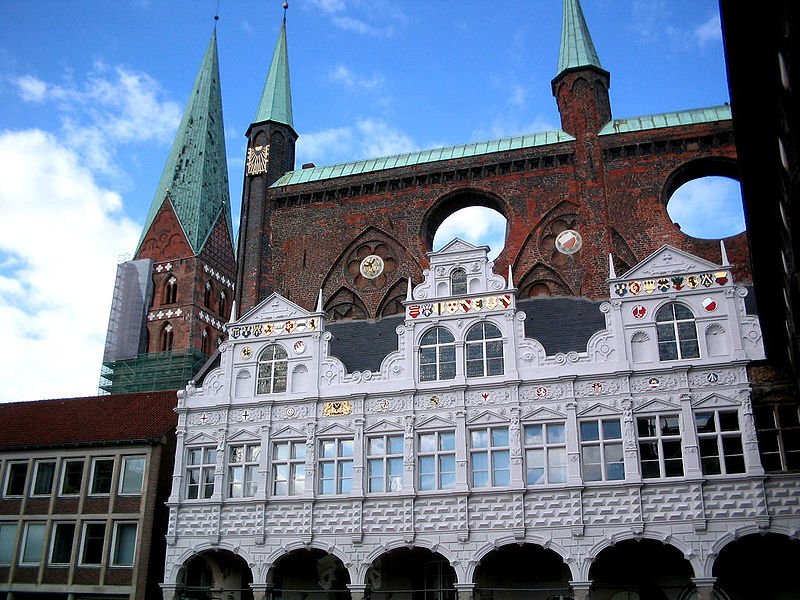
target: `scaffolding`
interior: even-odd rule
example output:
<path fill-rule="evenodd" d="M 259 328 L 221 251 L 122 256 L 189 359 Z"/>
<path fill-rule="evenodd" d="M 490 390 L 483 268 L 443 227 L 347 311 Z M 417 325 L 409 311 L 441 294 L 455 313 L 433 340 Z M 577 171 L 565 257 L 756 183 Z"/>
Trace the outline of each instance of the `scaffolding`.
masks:
<path fill-rule="evenodd" d="M 207 360 L 207 356 L 198 350 L 187 350 L 140 354 L 136 358 L 104 362 L 99 387 L 104 392 L 112 394 L 181 389 L 193 378 Z"/>

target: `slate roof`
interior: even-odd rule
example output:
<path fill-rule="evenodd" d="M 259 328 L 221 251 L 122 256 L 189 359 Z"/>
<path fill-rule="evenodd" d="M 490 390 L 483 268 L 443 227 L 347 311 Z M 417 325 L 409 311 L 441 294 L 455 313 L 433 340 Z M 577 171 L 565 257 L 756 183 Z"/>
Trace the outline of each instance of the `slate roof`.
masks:
<path fill-rule="evenodd" d="M 177 403 L 176 390 L 130 394 L 123 394 L 0 404 L 0 450 L 58 446 L 65 447 L 137 442 L 142 443 L 159 439 L 177 426 L 177 416 L 174 410 Z"/>

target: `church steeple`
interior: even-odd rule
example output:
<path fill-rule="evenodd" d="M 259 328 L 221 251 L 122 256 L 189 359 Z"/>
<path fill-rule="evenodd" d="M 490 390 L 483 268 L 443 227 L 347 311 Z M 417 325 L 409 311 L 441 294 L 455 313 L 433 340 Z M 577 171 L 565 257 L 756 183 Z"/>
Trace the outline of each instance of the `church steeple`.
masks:
<path fill-rule="evenodd" d="M 270 121 L 283 124 L 293 128 L 292 104 L 286 34 L 286 20 L 285 14 L 274 50 L 272 60 L 254 122 L 255 123 Z"/>
<path fill-rule="evenodd" d="M 610 75 L 601 65 L 599 57 L 593 43 L 579 0 L 563 0 L 563 17 L 560 50 L 556 77 L 552 81 L 553 93 L 557 100 L 562 123 L 562 129 L 573 135 L 579 137 L 585 134 L 596 134 L 611 118 L 611 112 L 608 92 L 610 81 Z"/>
<path fill-rule="evenodd" d="M 137 252 L 141 251 L 143 243 L 155 219 L 165 200 L 169 200 L 193 253 L 197 255 L 201 252 L 216 222 L 222 215 L 232 240 L 229 189 L 221 98 L 216 30 L 212 34 L 176 135 L 153 198 Z"/>

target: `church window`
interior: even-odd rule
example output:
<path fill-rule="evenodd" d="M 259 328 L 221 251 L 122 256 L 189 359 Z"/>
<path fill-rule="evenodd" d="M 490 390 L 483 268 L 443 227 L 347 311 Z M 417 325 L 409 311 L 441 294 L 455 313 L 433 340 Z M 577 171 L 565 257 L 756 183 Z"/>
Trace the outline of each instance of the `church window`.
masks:
<path fill-rule="evenodd" d="M 352 489 L 354 444 L 352 439 L 336 438 L 321 440 L 319 456 L 320 475 L 319 492 L 324 495 L 341 494 L 349 494 Z"/>
<path fill-rule="evenodd" d="M 233 498 L 252 497 L 256 496 L 258 481 L 258 471 L 261 446 L 256 444 L 233 445 L 229 448 L 228 471 L 228 497 Z"/>
<path fill-rule="evenodd" d="M 218 297 L 218 314 L 222 316 L 226 316 L 227 304 L 227 297 L 225 291 L 221 290 Z"/>
<path fill-rule="evenodd" d="M 452 489 L 455 485 L 455 433 L 451 431 L 441 431 L 437 432 L 419 434 L 418 460 L 419 464 L 419 489 L 423 491 L 441 489 Z"/>
<path fill-rule="evenodd" d="M 213 285 L 210 281 L 206 281 L 204 289 L 204 306 L 207 308 L 211 308 L 211 303 L 213 295 Z"/>
<path fill-rule="evenodd" d="M 369 485 L 369 492 L 391 492 L 400 491 L 402 487 L 403 449 L 403 437 L 399 435 L 388 435 L 368 438 L 367 454 Z"/>
<path fill-rule="evenodd" d="M 566 482 L 566 454 L 565 425 L 561 423 L 544 423 L 524 426 L 524 435 L 526 466 L 526 479 L 527 485 L 532 485 L 562 483 Z"/>
<path fill-rule="evenodd" d="M 467 293 L 467 275 L 465 270 L 457 267 L 451 274 L 450 281 L 451 279 L 451 295 L 459 295 Z"/>
<path fill-rule="evenodd" d="M 55 461 L 37 461 L 35 465 L 33 483 L 31 491 L 31 496 L 51 495 L 56 465 Z"/>
<path fill-rule="evenodd" d="M 682 442 L 680 433 L 679 416 L 676 414 L 639 417 L 637 421 L 637 427 L 641 474 L 642 478 L 678 477 L 683 475 Z"/>
<path fill-rule="evenodd" d="M 467 377 L 478 377 L 496 375 L 502 375 L 504 370 L 503 359 L 503 346 L 502 335 L 499 329 L 491 323 L 483 322 L 472 327 L 468 332 L 466 338 L 466 371 Z"/>
<path fill-rule="evenodd" d="M 673 302 L 661 307 L 656 314 L 657 334 L 660 360 L 665 361 L 690 358 L 698 358 L 700 354 L 694 315 L 689 308 L 681 304 Z"/>
<path fill-rule="evenodd" d="M 257 389 L 257 393 L 262 394 L 278 393 L 285 392 L 287 388 L 288 354 L 280 345 L 274 344 L 265 348 L 260 354 L 258 364 Z"/>
<path fill-rule="evenodd" d="M 114 458 L 97 458 L 92 460 L 92 467 L 90 485 L 90 494 L 96 494 L 105 495 L 110 493 L 114 467 Z"/>
<path fill-rule="evenodd" d="M 161 352 L 173 351 L 174 337 L 173 326 L 169 323 L 165 323 L 161 329 L 160 342 L 159 348 Z"/>
<path fill-rule="evenodd" d="M 699 412 L 695 414 L 695 421 L 699 445 L 702 470 L 704 475 L 728 474 L 745 472 L 744 452 L 737 410 L 719 410 L 717 411 Z"/>
<path fill-rule="evenodd" d="M 201 337 L 201 350 L 205 355 L 210 355 L 211 351 L 211 340 L 208 328 L 203 330 Z"/>
<path fill-rule="evenodd" d="M 305 490 L 305 470 L 306 448 L 305 441 L 283 441 L 274 443 L 272 462 L 273 486 L 273 494 L 277 496 L 291 496 L 303 494 Z"/>
<path fill-rule="evenodd" d="M 470 431 L 470 456 L 472 480 L 472 486 L 476 488 L 485 487 L 508 486 L 510 482 L 509 427 L 491 427 L 489 428 L 475 429 Z"/>
<path fill-rule="evenodd" d="M 83 474 L 84 460 L 80 460 L 70 460 L 64 461 L 62 469 L 61 495 L 80 495 Z"/>
<path fill-rule="evenodd" d="M 186 468 L 186 499 L 192 499 L 209 498 L 213 495 L 214 487 L 214 476 L 216 464 L 216 448 L 213 446 L 190 448 L 187 453 Z"/>
<path fill-rule="evenodd" d="M 582 460 L 582 472 L 584 481 L 597 481 L 620 480 L 624 479 L 624 469 L 621 425 L 619 419 L 604 419 L 600 420 L 581 421 L 579 425 Z"/>
<path fill-rule="evenodd" d="M 177 302 L 177 279 L 171 275 L 167 280 L 164 287 L 164 304 L 173 304 Z"/>
<path fill-rule="evenodd" d="M 456 369 L 455 346 L 454 336 L 446 329 L 442 327 L 434 327 L 426 332 L 422 337 L 420 343 L 420 381 L 429 381 L 446 380 L 455 378 Z"/>
<path fill-rule="evenodd" d="M 768 404 L 755 407 L 754 413 L 757 430 L 759 447 L 763 466 L 768 472 L 800 470 L 800 405 L 784 403 L 785 404 Z"/>
<path fill-rule="evenodd" d="M 9 463 L 7 470 L 5 486 L 5 496 L 22 496 L 24 493 L 28 468 L 27 462 Z"/>

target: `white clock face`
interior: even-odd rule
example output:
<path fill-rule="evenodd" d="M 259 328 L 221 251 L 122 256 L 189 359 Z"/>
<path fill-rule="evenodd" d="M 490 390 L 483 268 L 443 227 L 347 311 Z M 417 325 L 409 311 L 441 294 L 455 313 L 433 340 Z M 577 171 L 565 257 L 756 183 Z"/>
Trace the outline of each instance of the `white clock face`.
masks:
<path fill-rule="evenodd" d="M 360 271 L 361 275 L 368 279 L 374 279 L 382 273 L 384 268 L 384 262 L 381 257 L 373 254 L 368 256 L 363 259 L 360 265 Z"/>

